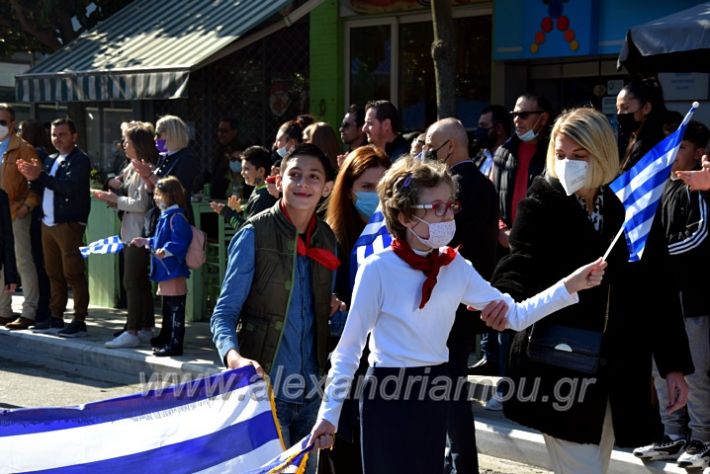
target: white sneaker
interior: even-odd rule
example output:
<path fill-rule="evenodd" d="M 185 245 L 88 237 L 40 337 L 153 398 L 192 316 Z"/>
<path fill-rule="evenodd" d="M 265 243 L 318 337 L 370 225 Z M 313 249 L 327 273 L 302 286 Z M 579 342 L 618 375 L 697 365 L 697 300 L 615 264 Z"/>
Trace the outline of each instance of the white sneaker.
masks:
<path fill-rule="evenodd" d="M 137 334 L 139 339 L 141 343 L 149 343 L 152 338 L 153 338 L 154 334 L 152 329 L 142 329 L 144 330 L 139 330 Z"/>
<path fill-rule="evenodd" d="M 678 466 L 688 469 L 703 468 L 710 466 L 710 443 L 703 442 L 698 440 L 691 440 L 685 450 L 680 456 L 677 461 Z"/>
<path fill-rule="evenodd" d="M 116 337 L 112 340 L 105 343 L 106 348 L 127 348 L 138 347 L 141 343 L 139 336 L 130 333 L 125 331 Z"/>
<path fill-rule="evenodd" d="M 484 405 L 484 409 L 492 411 L 501 411 L 503 410 L 503 406 L 501 400 L 496 397 L 498 396 L 492 396 Z"/>

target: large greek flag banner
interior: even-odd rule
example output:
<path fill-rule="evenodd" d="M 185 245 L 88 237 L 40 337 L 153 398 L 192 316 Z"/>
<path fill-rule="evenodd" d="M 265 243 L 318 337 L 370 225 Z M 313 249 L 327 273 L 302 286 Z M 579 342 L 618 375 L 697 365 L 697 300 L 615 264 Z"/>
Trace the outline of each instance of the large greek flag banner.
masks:
<path fill-rule="evenodd" d="M 118 235 L 114 235 L 106 238 L 95 241 L 85 246 L 78 247 L 83 258 L 87 258 L 91 254 L 114 254 L 119 252 L 124 248 L 124 244 Z"/>
<path fill-rule="evenodd" d="M 163 472 L 172 474 L 191 473 L 245 473 L 302 472 L 306 461 L 307 439 L 297 443 L 295 451 L 285 455 L 269 387 L 256 373 L 253 367 L 245 367 L 165 388 L 153 388 L 143 393 L 74 407 L 17 409 L 0 411 L 0 447 L 2 472 L 97 473 Z"/>
<path fill-rule="evenodd" d="M 355 277 L 358 268 L 368 256 L 386 248 L 390 246 L 392 238 L 386 227 L 385 218 L 379 205 L 376 210 L 365 227 L 354 245 L 351 256 L 350 273 L 350 283 L 351 289 L 354 285 Z"/>
<path fill-rule="evenodd" d="M 647 239 L 665 186 L 689 121 L 699 106 L 698 102 L 694 102 L 678 129 L 660 142 L 653 148 L 630 169 L 611 183 L 610 187 L 621 201 L 625 209 L 624 231 L 629 251 L 629 262 L 639 261 L 642 257 Z"/>

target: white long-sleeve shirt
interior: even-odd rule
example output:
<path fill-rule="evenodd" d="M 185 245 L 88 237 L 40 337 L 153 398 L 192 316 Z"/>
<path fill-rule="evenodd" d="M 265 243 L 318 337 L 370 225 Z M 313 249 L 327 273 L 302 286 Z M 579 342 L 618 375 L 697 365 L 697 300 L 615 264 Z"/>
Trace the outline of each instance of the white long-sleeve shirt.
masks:
<path fill-rule="evenodd" d="M 510 295 L 501 293 L 478 274 L 469 261 L 458 255 L 449 265 L 441 267 L 430 299 L 423 309 L 419 309 L 422 287 L 426 277 L 397 256 L 390 248 L 368 258 L 358 270 L 349 315 L 339 342 L 331 357 L 331 369 L 328 375 L 328 383 L 318 416 L 318 420 L 325 419 L 337 427 L 343 400 L 347 394 L 368 336 L 370 353 L 368 361 L 371 367 L 417 367 L 438 365 L 448 361 L 447 339 L 454 322 L 456 311 L 460 303 L 480 308 L 493 301 L 503 300 L 508 306 L 507 328 L 519 331 L 547 315 L 578 301 L 578 295 L 569 293 L 561 280 L 543 292 L 517 304 Z"/>

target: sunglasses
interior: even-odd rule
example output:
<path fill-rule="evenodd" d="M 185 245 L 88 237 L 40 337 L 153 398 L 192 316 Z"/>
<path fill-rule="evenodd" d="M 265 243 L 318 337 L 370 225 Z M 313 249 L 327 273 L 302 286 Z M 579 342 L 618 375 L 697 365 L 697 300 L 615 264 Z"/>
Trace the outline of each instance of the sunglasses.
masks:
<path fill-rule="evenodd" d="M 428 204 L 417 204 L 412 206 L 413 208 L 418 209 L 423 209 L 427 210 L 432 209 L 437 217 L 441 217 L 445 216 L 450 208 L 454 214 L 459 212 L 461 208 L 460 203 L 454 200 L 446 202 L 440 201 L 438 200 Z"/>
<path fill-rule="evenodd" d="M 5 120 L 0 120 L 0 126 L 8 126 L 9 122 Z"/>
<path fill-rule="evenodd" d="M 511 117 L 516 118 L 514 117 L 519 117 L 520 119 L 525 120 L 532 114 L 541 114 L 545 112 L 546 111 L 539 110 L 535 111 L 528 111 L 514 112 L 510 112 Z"/>

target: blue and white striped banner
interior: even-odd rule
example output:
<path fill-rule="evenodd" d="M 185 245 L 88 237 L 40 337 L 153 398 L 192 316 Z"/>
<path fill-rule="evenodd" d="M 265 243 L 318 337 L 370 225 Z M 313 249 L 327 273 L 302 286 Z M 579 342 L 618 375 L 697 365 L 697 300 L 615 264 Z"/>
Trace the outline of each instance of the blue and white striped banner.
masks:
<path fill-rule="evenodd" d="M 1 472 L 96 473 L 166 472 L 171 474 L 231 472 L 261 474 L 281 472 L 301 472 L 309 449 L 306 438 L 285 454 L 277 423 L 269 388 L 251 366 L 164 388 L 155 388 L 139 394 L 72 407 L 0 410 Z"/>
<path fill-rule="evenodd" d="M 642 257 L 647 239 L 664 189 L 688 124 L 700 104 L 694 102 L 678 129 L 656 145 L 628 171 L 620 176 L 609 185 L 625 207 L 624 231 L 629 251 L 629 262 L 639 261 Z"/>
<path fill-rule="evenodd" d="M 353 287 L 358 267 L 362 264 L 367 257 L 390 246 L 392 238 L 386 227 L 385 218 L 379 205 L 373 214 L 354 245 L 351 256 L 350 273 L 350 286 Z"/>
<path fill-rule="evenodd" d="M 79 247 L 79 249 L 83 258 L 87 258 L 91 254 L 115 254 L 123 250 L 124 244 L 121 240 L 120 236 L 115 235 L 91 243 L 86 246 Z"/>

